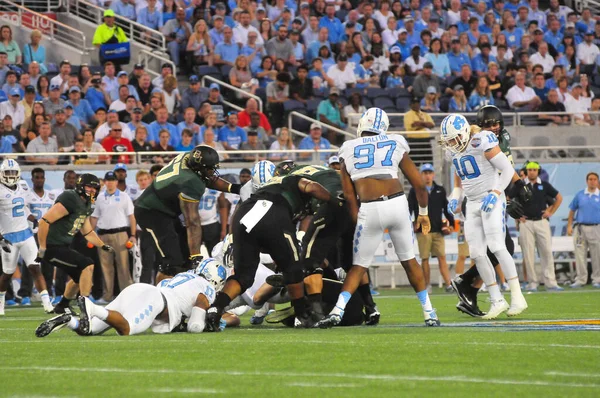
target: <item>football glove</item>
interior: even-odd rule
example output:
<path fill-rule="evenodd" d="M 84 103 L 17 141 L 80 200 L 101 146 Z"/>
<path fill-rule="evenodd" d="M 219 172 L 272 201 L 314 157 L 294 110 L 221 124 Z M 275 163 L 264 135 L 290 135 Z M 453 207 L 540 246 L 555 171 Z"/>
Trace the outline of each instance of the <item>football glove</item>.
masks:
<path fill-rule="evenodd" d="M 514 219 L 519 219 L 524 216 L 524 211 L 523 207 L 519 201 L 515 199 L 511 200 L 508 200 L 506 210 L 510 217 Z"/>
<path fill-rule="evenodd" d="M 496 204 L 498 200 L 498 196 L 495 192 L 490 192 L 484 199 L 481 206 L 481 210 L 488 213 L 492 211 Z"/>
<path fill-rule="evenodd" d="M 104 244 L 105 245 L 102 245 L 101 249 L 106 252 L 114 252 L 114 250 L 112 246 Z"/>
<path fill-rule="evenodd" d="M 458 207 L 458 200 L 456 199 L 451 199 L 448 204 L 447 206 L 447 210 L 454 215 L 456 214 Z"/>
<path fill-rule="evenodd" d="M 34 261 L 40 264 L 41 264 L 45 255 L 46 249 L 39 248 L 38 251 L 38 253 L 36 258 Z"/>
<path fill-rule="evenodd" d="M 195 254 L 197 255 L 190 255 L 190 256 L 186 262 L 186 268 L 192 270 L 196 268 L 201 262 L 203 260 L 203 256 L 199 254 Z"/>
<path fill-rule="evenodd" d="M 11 253 L 11 249 L 12 243 L 8 240 L 2 236 L 0 234 L 0 246 L 4 252 L 9 253 Z"/>

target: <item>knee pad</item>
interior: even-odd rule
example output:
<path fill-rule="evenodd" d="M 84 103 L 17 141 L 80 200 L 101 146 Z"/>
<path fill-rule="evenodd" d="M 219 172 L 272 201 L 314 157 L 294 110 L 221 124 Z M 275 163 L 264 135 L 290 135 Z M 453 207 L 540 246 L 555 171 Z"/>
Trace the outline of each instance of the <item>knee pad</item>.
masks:
<path fill-rule="evenodd" d="M 304 277 L 308 277 L 315 274 L 322 275 L 323 273 L 323 269 L 318 265 L 313 262 L 309 261 L 306 261 L 303 268 L 304 276 Z"/>
<path fill-rule="evenodd" d="M 476 246 L 469 246 L 470 253 L 470 257 L 475 260 L 476 258 L 481 257 L 486 255 L 487 249 L 486 247 L 481 247 L 478 245 Z M 491 246 L 490 249 L 491 251 Z"/>
<path fill-rule="evenodd" d="M 490 251 L 495 254 L 499 251 L 503 250 L 507 250 L 506 245 L 504 239 L 492 239 L 487 242 Z"/>

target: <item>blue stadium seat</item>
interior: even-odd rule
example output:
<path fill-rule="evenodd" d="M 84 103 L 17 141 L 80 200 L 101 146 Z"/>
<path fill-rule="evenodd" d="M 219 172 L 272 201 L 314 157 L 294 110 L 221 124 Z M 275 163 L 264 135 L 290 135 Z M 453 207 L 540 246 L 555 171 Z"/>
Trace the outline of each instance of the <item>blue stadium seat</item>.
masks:
<path fill-rule="evenodd" d="M 367 91 L 367 96 L 371 99 L 375 99 L 379 97 L 384 97 L 388 98 L 388 94 L 386 90 L 381 88 L 368 88 Z"/>
<path fill-rule="evenodd" d="M 362 99 L 362 105 L 363 105 L 368 109 L 372 107 L 373 107 L 372 101 L 368 98 L 365 96 L 363 96 Z"/>
<path fill-rule="evenodd" d="M 394 101 L 387 97 L 378 97 L 374 99 L 373 104 L 374 106 L 382 109 L 393 108 L 394 108 L 395 111 L 395 105 Z"/>
<path fill-rule="evenodd" d="M 403 129 L 403 117 L 401 116 L 389 116 L 390 123 L 390 127 L 391 127 L 396 130 L 400 130 Z M 395 113 L 399 112 L 396 109 Z"/>
<path fill-rule="evenodd" d="M 339 101 L 342 105 L 343 107 L 347 105 L 348 105 L 348 97 L 344 96 L 341 96 L 339 99 Z"/>
<path fill-rule="evenodd" d="M 229 74 L 229 73 L 232 68 L 232 66 L 228 65 L 223 65 L 220 67 L 220 71 L 224 79 L 227 79 L 228 82 Z"/>
<path fill-rule="evenodd" d="M 406 112 L 411 109 L 410 108 L 410 98 L 406 97 L 400 97 L 396 99 L 396 109 L 402 112 Z"/>
<path fill-rule="evenodd" d="M 307 101 L 307 105 L 306 108 L 309 113 L 312 114 L 316 113 L 316 111 L 322 99 L 313 99 Z"/>
<path fill-rule="evenodd" d="M 260 87 L 256 89 L 255 94 L 256 95 L 260 97 L 264 104 L 265 103 L 267 102 L 266 93 L 266 88 L 265 88 Z"/>
<path fill-rule="evenodd" d="M 303 118 L 297 117 L 292 117 L 292 127 L 297 130 L 301 132 L 308 133 L 310 130 L 310 126 L 311 122 Z M 308 110 L 302 109 L 296 109 L 295 112 L 297 112 L 307 116 L 310 116 L 307 111 Z"/>
<path fill-rule="evenodd" d="M 404 86 L 407 87 L 412 86 L 414 82 L 415 78 L 415 76 L 407 76 L 403 77 Z"/>
<path fill-rule="evenodd" d="M 448 112 L 450 97 L 444 96 L 443 95 L 440 99 L 440 110 L 444 112 Z"/>
<path fill-rule="evenodd" d="M 365 89 L 361 88 L 349 88 L 345 90 L 345 94 L 348 98 L 349 97 L 356 92 L 360 94 L 364 97 L 365 95 Z"/>
<path fill-rule="evenodd" d="M 404 88 L 399 87 L 397 88 L 387 88 L 386 90 L 388 94 L 389 97 L 393 99 L 395 98 L 402 97 L 411 97 L 412 95 Z"/>
<path fill-rule="evenodd" d="M 196 72 L 199 77 L 206 76 L 206 75 L 222 80 L 222 74 L 219 68 L 212 66 L 205 65 L 201 65 L 196 67 Z"/>
<path fill-rule="evenodd" d="M 306 106 L 302 102 L 294 100 L 289 100 L 283 103 L 285 112 L 301 109 L 304 110 Z"/>

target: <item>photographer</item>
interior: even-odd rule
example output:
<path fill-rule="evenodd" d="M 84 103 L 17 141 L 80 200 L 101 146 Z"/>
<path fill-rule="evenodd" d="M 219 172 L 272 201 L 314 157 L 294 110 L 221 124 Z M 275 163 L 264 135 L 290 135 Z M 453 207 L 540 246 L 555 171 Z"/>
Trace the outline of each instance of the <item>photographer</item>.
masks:
<path fill-rule="evenodd" d="M 105 89 L 105 85 L 101 81 L 101 76 L 100 72 L 95 72 L 91 78 L 91 85 L 85 94 L 85 98 L 90 104 L 93 111 L 96 112 L 100 108 L 108 109 L 111 102 L 110 97 L 108 93 Z"/>

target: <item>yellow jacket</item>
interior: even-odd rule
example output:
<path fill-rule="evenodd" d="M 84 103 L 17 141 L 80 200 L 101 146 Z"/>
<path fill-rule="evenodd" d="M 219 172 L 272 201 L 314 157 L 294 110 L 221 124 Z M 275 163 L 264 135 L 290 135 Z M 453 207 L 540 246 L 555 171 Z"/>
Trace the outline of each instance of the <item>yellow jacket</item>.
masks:
<path fill-rule="evenodd" d="M 103 44 L 110 40 L 115 35 L 119 43 L 129 42 L 129 40 L 126 36 L 122 28 L 117 27 L 117 25 L 113 25 L 113 27 L 110 27 L 104 23 L 99 25 L 94 34 L 92 44 L 97 45 Z"/>
<path fill-rule="evenodd" d="M 430 115 L 422 111 L 418 112 L 418 113 L 412 110 L 409 111 L 404 114 L 404 126 L 406 131 L 423 131 L 419 133 L 407 134 L 407 138 L 429 138 L 430 134 L 427 129 L 420 127 L 412 127 L 412 124 L 416 121 L 423 121 L 427 122 L 434 123 Z"/>

